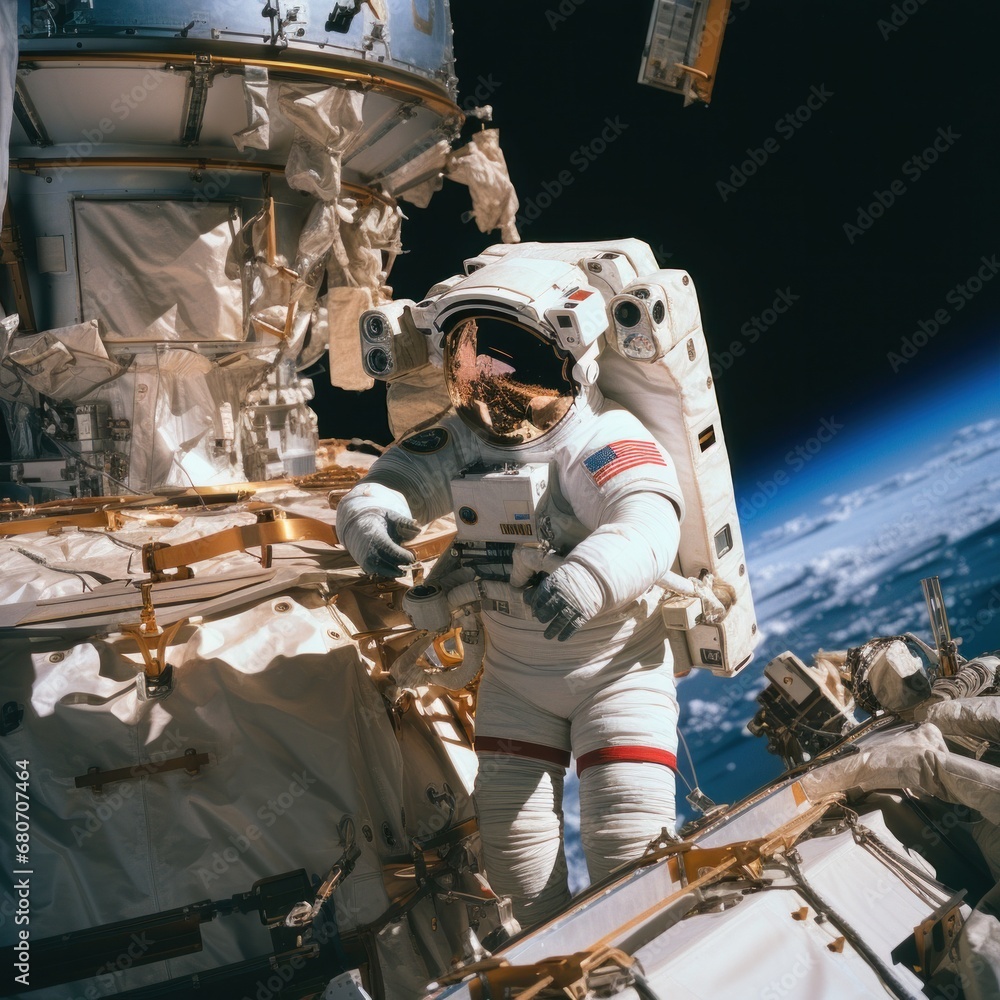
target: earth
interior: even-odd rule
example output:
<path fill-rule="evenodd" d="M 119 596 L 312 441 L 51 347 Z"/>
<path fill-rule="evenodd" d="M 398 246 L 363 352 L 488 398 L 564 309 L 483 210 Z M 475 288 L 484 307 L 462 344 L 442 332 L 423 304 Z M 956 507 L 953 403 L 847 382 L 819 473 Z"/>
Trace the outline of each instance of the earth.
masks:
<path fill-rule="evenodd" d="M 921 578 L 939 576 L 952 632 L 965 659 L 1000 649 L 1000 423 L 995 373 L 962 385 L 961 406 L 950 391 L 940 393 L 946 404 L 928 413 L 927 396 L 891 413 L 854 421 L 855 435 L 847 432 L 821 449 L 792 450 L 748 476 L 736 476 L 736 490 L 761 639 L 752 662 L 738 677 L 725 680 L 697 670 L 679 683 L 681 746 L 679 753 L 678 825 L 697 815 L 684 798 L 694 784 L 718 804 L 738 801 L 783 770 L 780 759 L 767 753 L 765 740 L 752 737 L 745 727 L 758 708 L 756 697 L 765 686 L 763 667 L 775 656 L 788 649 L 808 663 L 817 650 L 844 650 L 874 637 L 911 632 L 932 643 Z M 570 883 L 575 892 L 588 883 L 579 837 L 578 785 L 572 768 L 567 781 L 565 812 Z"/>

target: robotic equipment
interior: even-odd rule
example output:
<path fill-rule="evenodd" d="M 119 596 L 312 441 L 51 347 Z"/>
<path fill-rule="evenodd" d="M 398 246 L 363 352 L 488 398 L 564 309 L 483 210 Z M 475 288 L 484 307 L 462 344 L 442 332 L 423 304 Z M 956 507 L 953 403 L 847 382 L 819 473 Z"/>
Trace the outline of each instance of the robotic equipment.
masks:
<path fill-rule="evenodd" d="M 429 366 L 463 366 L 460 336 L 450 358 L 442 358 L 446 334 L 471 321 L 491 331 L 493 370 L 503 373 L 503 337 L 520 337 L 525 330 L 549 348 L 542 353 L 562 364 L 563 385 L 596 386 L 604 396 L 631 411 L 666 449 L 676 465 L 686 507 L 677 562 L 662 584 L 667 594 L 661 602 L 678 676 L 697 666 L 722 676 L 735 676 L 751 661 L 757 630 L 729 464 L 695 288 L 686 271 L 659 268 L 648 245 L 634 239 L 590 243 L 495 245 L 465 263 L 465 274 L 436 285 L 422 302 L 399 300 L 364 313 L 360 320 L 361 362 L 367 376 L 390 382 L 389 406 L 392 417 L 393 389 L 426 384 Z M 490 546 L 482 561 L 504 558 L 497 546 L 545 548 L 545 469 L 507 468 L 465 470 L 452 484 L 458 551 L 470 560 L 470 546 Z M 563 401 L 541 362 L 529 372 L 544 404 L 558 421 Z"/>

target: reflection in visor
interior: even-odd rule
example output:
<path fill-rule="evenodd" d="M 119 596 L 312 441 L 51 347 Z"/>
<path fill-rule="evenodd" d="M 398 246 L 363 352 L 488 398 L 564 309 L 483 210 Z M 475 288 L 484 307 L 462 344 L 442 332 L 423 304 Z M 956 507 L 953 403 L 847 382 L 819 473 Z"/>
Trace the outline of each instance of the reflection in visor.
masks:
<path fill-rule="evenodd" d="M 449 332 L 445 347 L 445 375 L 452 401 L 461 417 L 488 441 L 508 445 L 532 441 L 554 427 L 570 409 L 577 389 L 567 374 L 570 362 L 558 355 L 552 346 L 528 330 L 511 322 L 489 317 L 467 319 Z"/>

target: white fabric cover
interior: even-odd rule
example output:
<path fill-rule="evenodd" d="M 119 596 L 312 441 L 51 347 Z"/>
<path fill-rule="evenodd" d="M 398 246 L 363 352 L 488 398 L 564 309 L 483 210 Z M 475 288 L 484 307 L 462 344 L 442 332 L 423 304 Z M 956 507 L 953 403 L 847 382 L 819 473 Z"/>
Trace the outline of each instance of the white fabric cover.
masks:
<path fill-rule="evenodd" d="M 93 592 L 104 579 L 129 580 L 142 574 L 139 553 L 143 544 L 153 539 L 171 544 L 192 540 L 212 530 L 253 523 L 253 515 L 245 512 L 207 518 L 194 515 L 180 518 L 177 522 L 154 513 L 142 514 L 135 512 L 127 516 L 122 527 L 113 532 L 96 529 L 64 530 L 54 534 L 32 533 L 0 538 L 0 559 L 3 569 L 0 579 L 0 603 L 5 609 L 18 604 L 82 594 L 85 588 Z M 213 560 L 211 572 L 205 574 L 199 566 L 198 579 L 216 573 L 245 572 L 260 568 L 258 558 L 248 553 L 234 553 Z M 171 521 L 171 526 L 165 528 L 163 520 Z"/>
<path fill-rule="evenodd" d="M 360 202 L 353 199 L 341 199 L 337 206 L 340 219 L 339 236 L 334 241 L 327 268 L 329 284 L 333 286 L 356 286 L 370 289 L 375 304 L 392 299 L 392 290 L 386 284 L 389 272 L 396 257 L 401 250 L 400 233 L 401 214 L 397 207 L 375 199 Z"/>
<path fill-rule="evenodd" d="M 327 292 L 317 314 L 317 320 L 321 329 L 325 325 L 328 332 L 330 383 L 345 390 L 363 391 L 371 388 L 375 381 L 365 373 L 362 364 L 362 351 L 359 330 L 359 320 L 362 313 L 372 307 L 372 298 L 370 289 L 366 287 L 331 287 Z"/>
<path fill-rule="evenodd" d="M 908 788 L 977 810 L 991 823 L 1000 825 L 1000 788 L 997 784 L 997 769 L 983 762 L 951 753 L 940 731 L 935 725 L 923 724 L 915 729 L 909 729 L 861 745 L 860 752 L 849 757 L 826 765 L 803 776 L 801 782 L 810 798 L 816 799 L 828 793 L 857 788 L 864 792 L 879 789 Z"/>
<path fill-rule="evenodd" d="M 155 423 L 157 438 L 162 450 L 171 454 L 171 468 L 156 484 L 183 486 L 240 481 L 244 479 L 235 422 L 247 390 L 264 372 L 250 360 L 222 368 L 194 352 L 174 351 L 158 358 L 157 371 L 159 378 Z"/>
<path fill-rule="evenodd" d="M 226 263 L 232 242 L 233 206 L 220 202 L 78 200 L 74 208 L 83 315 L 99 318 L 108 340 L 176 341 L 181 340 L 243 340 L 242 292 L 238 282 L 226 277 Z"/>
<path fill-rule="evenodd" d="M 8 690 L 28 691 L 25 723 L 0 748 L 7 760 L 31 759 L 34 815 L 33 864 L 46 875 L 32 882 L 32 932 L 46 936 L 248 890 L 254 880 L 302 866 L 321 877 L 343 850 L 336 831 L 344 815 L 353 818 L 363 857 L 337 894 L 337 917 L 342 929 L 375 919 L 388 905 L 380 865 L 404 841 L 402 759 L 379 697 L 350 641 L 330 642 L 330 618 L 278 597 L 235 617 L 203 625 L 174 656 L 175 687 L 164 701 L 137 701 L 131 665 L 109 643 L 81 644 L 57 659 L 45 654 L 9 656 L 4 660 Z M 102 994 L 230 962 L 269 950 L 267 934 L 256 919 L 218 920 L 204 927 L 205 952 L 96 981 Z M 181 770 L 109 786 L 102 796 L 74 787 L 73 778 L 93 766 L 114 769 L 177 756 L 190 747 L 211 755 L 211 763 L 194 779 Z M 12 842 L 11 817 L 3 819 L 5 841 Z M 377 833 L 374 842 L 360 836 L 365 825 Z M 13 924 L 0 930 L 9 944 Z M 392 847 L 381 833 L 391 830 Z"/>
<path fill-rule="evenodd" d="M 947 700 L 932 704 L 926 711 L 926 721 L 938 727 L 944 735 L 963 736 L 989 740 L 1000 745 L 1000 697 L 993 696 Z"/>
<path fill-rule="evenodd" d="M 125 446 L 129 456 L 128 487 L 142 492 L 166 485 L 186 486 L 232 483 L 244 479 L 238 420 L 247 392 L 265 377 L 273 352 L 233 356 L 223 366 L 192 350 L 176 348 L 152 354 L 138 354 L 128 372 L 99 389 L 89 400 L 108 400 L 114 413 L 131 421 L 131 437 Z"/>
<path fill-rule="evenodd" d="M 12 341 L 17 331 L 19 324 L 19 314 L 4 315 L 0 311 L 0 361 L 8 354 L 8 352 Z"/>
<path fill-rule="evenodd" d="M 420 208 L 426 208 L 432 197 L 443 185 L 444 172 L 451 152 L 451 147 L 447 140 L 442 139 L 410 160 L 406 164 L 384 178 L 382 186 L 395 197 L 405 199 Z"/>
<path fill-rule="evenodd" d="M 475 758 L 450 707 L 430 696 L 411 708 L 396 731 L 352 635 L 364 624 L 348 620 L 316 590 L 289 590 L 203 621 L 179 633 L 166 658 L 174 667 L 174 684 L 165 698 L 139 698 L 135 680 L 141 661 L 133 643 L 116 637 L 83 641 L 49 639 L 41 646 L 5 631 L 0 637 L 6 695 L 26 709 L 21 727 L 0 740 L 0 764 L 7 774 L 25 757 L 31 761 L 32 860 L 40 876 L 32 880 L 31 933 L 36 939 L 248 890 L 256 879 L 301 867 L 322 878 L 344 849 L 338 830 L 343 817 L 351 817 L 362 858 L 334 897 L 338 923 L 344 929 L 374 921 L 390 905 L 382 865 L 407 853 L 408 838 L 443 830 L 451 808 L 431 803 L 426 789 L 448 783 L 455 796 L 454 822 L 468 820 Z M 194 509 L 170 528 L 170 511 L 133 512 L 125 527 L 113 533 L 69 530 L 59 535 L 28 534 L 0 540 L 0 602 L 69 596 L 98 581 L 91 571 L 121 581 L 141 574 L 136 554 L 144 541 L 182 542 L 255 519 L 249 511 L 233 508 L 223 511 Z M 446 928 L 465 913 L 464 902 L 443 906 L 440 900 L 389 926 L 377 942 L 388 998 L 413 998 L 431 976 L 449 966 L 456 937 Z M 269 952 L 269 935 L 253 914 L 204 925 L 205 952 L 99 979 L 72 993 L 98 996 Z M 293 561 L 313 573 L 345 555 L 317 542 L 275 547 L 275 563 Z M 74 778 L 91 768 L 140 767 L 138 779 L 108 785 L 101 796 L 75 786 Z M 190 747 L 211 757 L 197 777 L 179 770 L 146 775 L 143 764 L 180 756 Z M 331 521 L 334 516 L 323 497 L 292 491 L 265 496 L 268 501 Z M 226 571 L 258 565 L 256 553 L 235 553 L 197 564 L 195 585 Z M 13 914 L 11 871 L 0 874 L 0 914 Z M 13 844 L 14 809 L 0 817 L 0 840 Z M 17 928 L 10 919 L 0 921 L 0 947 L 14 942 Z M 37 993 L 41 1000 L 64 1000 L 68 986 Z M 421 934 L 437 915 L 444 933 Z"/>
<path fill-rule="evenodd" d="M 124 370 L 118 363 L 110 358 L 99 334 L 98 322 L 94 320 L 72 326 L 14 338 L 3 364 L 10 372 L 35 390 L 58 401 L 65 400 L 76 402 L 91 393 L 102 384 L 120 375 Z M 12 400 L 16 395 L 11 384 L 9 388 L 0 387 L 0 392 Z"/>
<path fill-rule="evenodd" d="M 516 243 L 520 241 L 515 219 L 519 204 L 499 142 L 499 131 L 493 128 L 476 132 L 469 143 L 452 154 L 446 165 L 446 173 L 450 179 L 468 186 L 473 204 L 472 216 L 480 232 L 484 233 L 500 228 L 503 243 Z"/>
<path fill-rule="evenodd" d="M 341 187 L 341 160 L 344 151 L 361 129 L 364 94 L 335 86 L 323 87 L 307 84 L 282 84 L 279 90 L 278 103 L 281 112 L 295 126 L 295 135 L 286 162 L 285 177 L 291 187 L 310 194 L 321 201 L 328 202 L 339 198 Z"/>
<path fill-rule="evenodd" d="M 247 115 L 247 127 L 233 134 L 234 145 L 242 153 L 248 148 L 268 149 L 270 141 L 270 114 L 268 106 L 268 67 L 247 65 L 243 70 L 243 86 Z"/>
<path fill-rule="evenodd" d="M 339 230 L 342 224 L 351 220 L 352 215 L 348 207 L 334 202 L 315 202 L 312 207 L 299 235 L 293 269 L 303 280 L 325 261 L 335 243 L 339 238 Z"/>

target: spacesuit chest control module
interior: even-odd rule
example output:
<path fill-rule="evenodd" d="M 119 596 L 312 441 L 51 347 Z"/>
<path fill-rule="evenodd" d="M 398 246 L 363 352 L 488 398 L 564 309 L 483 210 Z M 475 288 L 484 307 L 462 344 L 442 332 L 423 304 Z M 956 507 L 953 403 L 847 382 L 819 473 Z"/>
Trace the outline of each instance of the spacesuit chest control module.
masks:
<path fill-rule="evenodd" d="M 419 303 L 403 299 L 367 312 L 360 319 L 362 362 L 367 375 L 390 382 L 390 398 L 432 367 L 442 368 L 452 405 L 486 448 L 466 450 L 467 465 L 452 476 L 448 508 L 455 513 L 459 544 L 474 561 L 476 547 L 554 545 L 565 476 L 552 478 L 548 466 L 578 409 L 617 403 L 636 418 L 654 442 L 623 438 L 580 458 L 598 486 L 621 484 L 618 477 L 658 458 L 661 445 L 676 477 L 684 519 L 676 560 L 659 582 L 665 588 L 660 607 L 678 676 L 697 666 L 731 677 L 749 663 L 757 631 L 730 471 L 694 284 L 685 271 L 659 269 L 648 246 L 635 239 L 585 244 L 500 244 L 465 262 L 466 274 L 441 282 Z M 446 450 L 447 428 L 442 425 L 408 437 L 401 449 L 432 464 Z M 533 462 L 529 450 L 547 460 Z M 439 460 L 435 473 L 448 472 Z"/>

